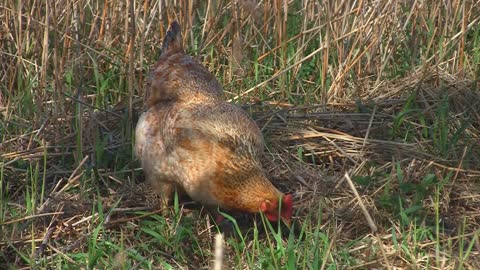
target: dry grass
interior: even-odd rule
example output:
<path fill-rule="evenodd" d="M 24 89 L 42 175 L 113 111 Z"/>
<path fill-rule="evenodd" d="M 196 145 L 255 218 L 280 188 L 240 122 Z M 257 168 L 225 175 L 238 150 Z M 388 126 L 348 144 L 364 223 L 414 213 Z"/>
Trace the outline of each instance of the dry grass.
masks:
<path fill-rule="evenodd" d="M 480 69 L 480 3 L 476 1 L 359 1 L 194 1 L 91 1 L 25 1 L 0 4 L 0 202 L 1 249 L 0 265 L 13 268 L 43 267 L 126 268 L 177 268 L 194 269 L 213 266 L 214 230 L 204 213 L 187 205 L 174 204 L 171 217 L 162 217 L 154 209 L 138 165 L 132 154 L 132 131 L 142 107 L 143 85 L 148 69 L 158 58 L 162 37 L 170 20 L 177 19 L 185 30 L 184 41 L 190 53 L 207 66 L 224 85 L 229 99 L 242 105 L 253 115 L 265 135 L 268 149 L 264 164 L 276 185 L 295 194 L 297 227 L 302 231 L 275 242 L 266 229 L 257 236 L 248 236 L 252 223 L 240 218 L 241 232 L 225 239 L 224 266 L 232 268 L 293 269 L 289 256 L 278 251 L 278 246 L 297 247 L 294 267 L 321 269 L 431 269 L 478 269 L 480 214 L 480 149 L 479 81 Z M 316 250 L 317 243 L 312 240 L 324 234 L 326 245 Z M 354 190 L 345 179 L 345 172 L 353 178 Z M 364 217 L 371 215 L 371 225 Z"/>

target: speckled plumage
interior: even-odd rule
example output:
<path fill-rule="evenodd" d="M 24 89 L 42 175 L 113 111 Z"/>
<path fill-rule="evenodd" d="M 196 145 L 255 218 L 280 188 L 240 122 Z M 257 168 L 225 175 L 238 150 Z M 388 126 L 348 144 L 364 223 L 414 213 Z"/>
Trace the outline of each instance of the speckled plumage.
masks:
<path fill-rule="evenodd" d="M 283 194 L 274 187 L 266 177 L 259 161 L 264 145 L 262 136 L 256 124 L 243 109 L 223 101 L 223 89 L 209 71 L 184 53 L 179 25 L 173 22 L 165 38 L 162 53 L 147 82 L 145 103 L 146 111 L 140 118 L 137 125 L 135 150 L 144 170 L 147 180 L 166 202 L 170 200 L 175 186 L 180 190 L 184 190 L 191 198 L 209 207 L 216 207 L 247 212 L 258 212 L 264 202 L 276 207 Z M 287 210 L 291 211 L 291 204 Z"/>

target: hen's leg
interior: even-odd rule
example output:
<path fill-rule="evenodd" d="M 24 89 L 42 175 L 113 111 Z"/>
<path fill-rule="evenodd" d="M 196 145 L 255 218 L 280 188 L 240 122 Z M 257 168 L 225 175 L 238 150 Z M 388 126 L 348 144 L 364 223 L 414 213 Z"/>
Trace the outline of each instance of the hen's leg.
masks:
<path fill-rule="evenodd" d="M 186 192 L 183 187 L 179 185 L 175 185 L 175 190 L 177 193 L 177 195 L 179 199 L 183 197 L 182 196 L 186 195 Z"/>
<path fill-rule="evenodd" d="M 152 182 L 152 179 L 148 179 L 151 185 L 153 190 L 157 196 L 158 201 L 157 202 L 157 206 L 158 204 L 159 208 L 166 211 L 169 203 L 172 200 L 174 191 L 175 191 L 175 184 L 172 182 L 163 181 L 159 179 L 154 179 Z"/>

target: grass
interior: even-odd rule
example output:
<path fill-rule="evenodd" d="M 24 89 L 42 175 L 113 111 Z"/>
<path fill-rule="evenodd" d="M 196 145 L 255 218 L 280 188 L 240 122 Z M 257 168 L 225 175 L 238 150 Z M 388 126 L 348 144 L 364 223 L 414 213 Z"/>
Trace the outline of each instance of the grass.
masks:
<path fill-rule="evenodd" d="M 480 103 L 480 10 L 473 1 L 407 3 L 400 1 L 207 1 L 189 2 L 159 1 L 58 1 L 52 3 L 25 0 L 0 5 L 0 181 L 0 269 L 48 268 L 119 269 L 198 269 L 214 267 L 214 238 L 218 231 L 224 231 L 223 267 L 238 269 L 479 269 L 480 151 L 478 147 L 480 120 L 477 108 Z M 245 108 L 257 122 L 266 139 L 265 169 L 276 186 L 295 195 L 295 221 L 293 231 L 267 222 L 260 216 L 226 216 L 233 225 L 218 229 L 200 207 L 176 200 L 166 216 L 157 210 L 132 149 L 136 119 L 141 112 L 145 78 L 158 57 L 162 39 L 169 21 L 175 18 L 182 24 L 187 51 L 205 65 L 223 85 L 228 100 Z M 345 172 L 352 177 L 353 189 L 345 178 Z"/>

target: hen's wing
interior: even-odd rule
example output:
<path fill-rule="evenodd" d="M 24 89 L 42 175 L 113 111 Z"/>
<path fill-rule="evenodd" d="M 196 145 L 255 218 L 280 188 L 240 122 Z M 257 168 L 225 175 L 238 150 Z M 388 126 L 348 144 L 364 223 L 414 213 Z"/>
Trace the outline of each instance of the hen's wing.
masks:
<path fill-rule="evenodd" d="M 204 138 L 227 147 L 231 150 L 238 154 L 256 156 L 263 150 L 263 138 L 257 125 L 248 115 L 245 111 L 234 105 L 221 101 L 217 101 L 210 104 L 194 104 L 188 109 L 180 112 L 175 124 L 175 128 L 180 128 L 186 130 L 195 130 L 194 135 L 201 134 Z"/>

